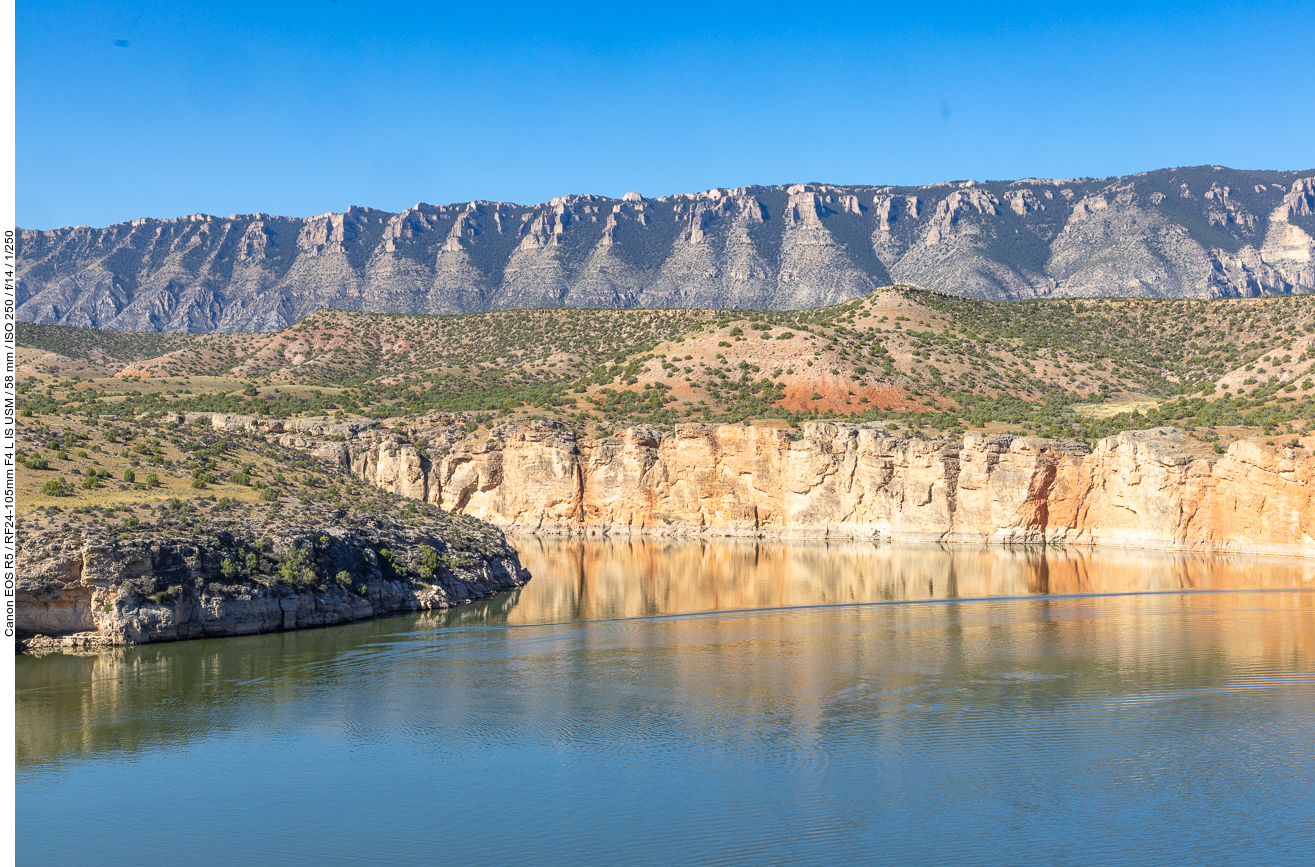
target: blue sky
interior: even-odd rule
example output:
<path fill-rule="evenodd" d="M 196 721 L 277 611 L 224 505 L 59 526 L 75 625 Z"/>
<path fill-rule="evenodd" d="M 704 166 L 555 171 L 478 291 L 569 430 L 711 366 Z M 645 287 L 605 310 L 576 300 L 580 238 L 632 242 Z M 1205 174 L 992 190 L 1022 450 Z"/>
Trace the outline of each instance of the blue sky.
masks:
<path fill-rule="evenodd" d="M 20 226 L 104 225 L 141 216 L 249 212 L 307 215 L 363 204 L 395 211 L 414 203 L 495 199 L 529 203 L 568 193 L 660 195 L 723 186 L 804 182 L 915 184 L 957 179 L 1107 176 L 1178 165 L 1221 164 L 1241 168 L 1297 169 L 1315 167 L 1315 67 L 1308 58 L 1315 31 L 1315 3 L 1031 4 L 662 3 L 370 3 L 351 0 L 267 2 L 19 2 L 17 8 L 17 215 Z"/>

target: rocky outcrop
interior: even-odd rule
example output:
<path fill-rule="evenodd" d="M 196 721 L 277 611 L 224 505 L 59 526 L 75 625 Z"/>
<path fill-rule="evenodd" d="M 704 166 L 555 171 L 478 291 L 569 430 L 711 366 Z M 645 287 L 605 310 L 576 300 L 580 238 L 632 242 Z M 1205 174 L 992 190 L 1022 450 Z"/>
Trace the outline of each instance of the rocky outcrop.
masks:
<path fill-rule="evenodd" d="M 275 519 L 209 517 L 205 532 L 196 532 L 189 518 L 128 533 L 58 522 L 53 526 L 20 525 L 17 566 L 16 613 L 20 647 L 99 646 L 269 632 L 335 624 L 406 611 L 449 608 L 523 585 L 530 577 L 498 530 L 472 518 L 418 514 L 404 522 L 396 517 L 347 513 L 340 510 L 281 522 Z"/>
<path fill-rule="evenodd" d="M 548 306 L 751 308 L 804 308 L 853 300 L 891 283 L 995 300 L 1054 296 L 1228 297 L 1315 291 L 1315 176 L 1310 172 L 1253 172 L 1206 166 L 1107 179 L 943 183 L 914 188 L 815 184 L 725 189 L 647 199 L 632 192 L 619 199 L 590 195 L 565 196 L 534 206 L 482 201 L 450 205 L 417 204 L 398 215 L 354 206 L 343 212 L 298 219 L 260 214 L 143 219 L 99 229 L 79 227 L 19 232 L 17 301 L 20 320 L 138 331 L 274 331 L 323 308 L 402 313 L 451 313 Z"/>
<path fill-rule="evenodd" d="M 459 426 L 415 425 L 406 434 L 366 430 L 331 448 L 307 433 L 281 435 L 281 441 L 338 461 L 371 483 L 522 533 L 692 534 L 1013 543 L 1059 543 L 1315 555 L 1315 437 L 1304 437 L 1300 449 L 1243 439 L 1219 455 L 1172 428 L 1127 432 L 1102 440 L 1091 451 L 1079 444 L 1023 437 L 969 435 L 961 441 L 916 439 L 871 425 L 809 423 L 797 431 L 732 425 L 678 425 L 671 433 L 638 426 L 603 439 L 583 439 L 554 423 L 530 422 L 499 426 L 489 434 L 468 438 Z"/>

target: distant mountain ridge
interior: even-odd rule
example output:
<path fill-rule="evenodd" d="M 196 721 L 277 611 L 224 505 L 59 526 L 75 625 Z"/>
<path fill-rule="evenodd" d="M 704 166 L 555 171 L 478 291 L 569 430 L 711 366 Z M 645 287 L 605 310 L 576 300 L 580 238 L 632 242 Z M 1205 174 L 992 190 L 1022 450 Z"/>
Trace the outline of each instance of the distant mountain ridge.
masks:
<path fill-rule="evenodd" d="M 754 186 L 651 198 L 574 195 L 531 206 L 482 201 L 440 206 L 419 204 L 398 214 L 354 206 L 345 211 L 300 219 L 259 214 L 133 220 L 100 229 L 80 227 L 19 232 L 17 302 L 22 321 L 141 331 L 275 331 L 321 308 L 407 313 L 450 313 L 551 306 L 747 308 L 789 309 L 840 303 L 896 282 L 964 296 L 1001 300 L 1056 296 L 1226 297 L 1315 292 L 1315 172 L 1246 171 L 1209 166 L 1161 170 L 1118 178 L 944 183 L 915 187 L 829 185 Z"/>

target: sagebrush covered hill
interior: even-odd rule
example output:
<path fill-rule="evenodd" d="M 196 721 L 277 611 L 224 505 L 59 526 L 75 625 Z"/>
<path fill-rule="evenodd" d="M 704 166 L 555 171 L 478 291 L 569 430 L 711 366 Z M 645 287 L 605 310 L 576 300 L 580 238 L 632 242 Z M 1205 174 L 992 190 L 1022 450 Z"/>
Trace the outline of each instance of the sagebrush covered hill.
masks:
<path fill-rule="evenodd" d="M 543 309 L 462 315 L 392 315 L 321 311 L 276 334 L 136 335 L 52 326 L 20 325 L 20 411 L 32 417 L 112 414 L 122 420 L 160 411 L 226 412 L 279 418 L 326 414 L 384 419 L 437 411 L 481 414 L 536 413 L 582 426 L 777 419 L 787 424 L 813 418 L 895 419 L 945 429 L 1016 429 L 1090 441 L 1104 434 L 1171 420 L 1211 426 L 1278 426 L 1309 415 L 1315 392 L 1315 298 L 1298 296 L 1221 300 L 1079 299 L 1000 304 L 894 287 L 845 304 L 809 310 L 765 312 L 678 310 Z"/>

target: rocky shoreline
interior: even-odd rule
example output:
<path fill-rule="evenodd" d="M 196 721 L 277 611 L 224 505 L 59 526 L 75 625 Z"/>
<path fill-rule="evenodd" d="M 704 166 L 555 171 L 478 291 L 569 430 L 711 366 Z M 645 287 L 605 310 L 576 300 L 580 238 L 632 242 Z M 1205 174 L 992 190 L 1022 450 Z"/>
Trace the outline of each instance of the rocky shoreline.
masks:
<path fill-rule="evenodd" d="M 448 608 L 522 586 L 531 578 L 499 530 L 477 519 L 447 515 L 431 508 L 406 518 L 340 509 L 308 509 L 289 521 L 277 509 L 237 516 L 205 515 L 203 505 L 164 526 L 131 535 L 61 519 L 43 525 L 28 517 L 20 528 L 16 597 L 19 650 L 106 646 L 248 634 L 325 626 L 410 611 Z"/>

